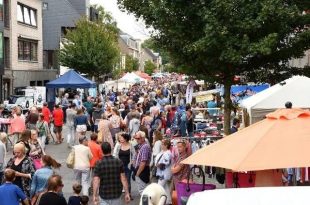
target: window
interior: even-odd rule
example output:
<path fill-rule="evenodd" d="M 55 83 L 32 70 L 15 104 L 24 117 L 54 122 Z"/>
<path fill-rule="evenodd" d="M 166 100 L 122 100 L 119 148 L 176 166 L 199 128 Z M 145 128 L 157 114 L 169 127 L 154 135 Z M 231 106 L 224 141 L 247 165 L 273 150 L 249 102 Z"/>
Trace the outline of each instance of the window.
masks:
<path fill-rule="evenodd" d="M 47 2 L 43 2 L 42 9 L 44 10 L 48 10 L 48 3 Z"/>
<path fill-rule="evenodd" d="M 22 6 L 21 5 L 17 5 L 17 19 L 19 22 L 23 22 L 24 20 L 23 19 L 23 15 Z"/>
<path fill-rule="evenodd" d="M 36 86 L 36 81 L 30 81 L 30 86 Z"/>
<path fill-rule="evenodd" d="M 34 26 L 36 27 L 37 25 L 36 10 L 27 6 L 18 3 L 17 8 L 17 21 L 28 25 Z"/>
<path fill-rule="evenodd" d="M 19 39 L 18 42 L 18 58 L 19 60 L 32 61 L 38 61 L 38 55 L 37 57 L 38 48 L 37 50 L 38 43 L 35 41 L 24 39 Z"/>

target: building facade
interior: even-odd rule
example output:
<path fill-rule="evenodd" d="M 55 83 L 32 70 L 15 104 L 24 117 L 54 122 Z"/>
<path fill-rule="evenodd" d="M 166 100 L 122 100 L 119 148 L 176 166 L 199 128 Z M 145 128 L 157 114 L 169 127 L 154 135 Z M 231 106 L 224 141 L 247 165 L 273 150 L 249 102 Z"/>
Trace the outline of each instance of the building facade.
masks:
<path fill-rule="evenodd" d="M 136 59 L 138 59 L 139 63 L 140 66 L 141 64 L 141 42 L 139 39 L 135 39 L 129 35 L 124 33 L 120 33 L 118 40 L 118 45 L 120 49 L 120 57 L 121 55 L 120 62 L 120 67 L 121 69 L 125 69 L 126 59 L 126 55 L 129 55 Z"/>
<path fill-rule="evenodd" d="M 90 6 L 90 0 L 42 0 L 43 2 L 43 64 L 44 68 L 49 69 L 58 69 L 60 68 L 58 60 L 58 52 L 60 48 L 61 41 L 65 34 L 67 29 L 71 29 L 75 27 L 75 22 L 79 20 L 83 16 L 88 16 L 92 17 L 94 15 L 90 15 L 93 10 Z"/>
<path fill-rule="evenodd" d="M 141 57 L 141 69 L 139 70 L 144 70 L 144 68 L 145 62 L 149 60 L 153 62 L 156 67 L 157 70 L 160 70 L 162 65 L 162 60 L 160 54 L 158 53 L 153 52 L 151 49 L 146 48 L 142 48 Z"/>
<path fill-rule="evenodd" d="M 2 87 L 4 99 L 6 99 L 12 93 L 14 88 L 24 86 L 43 86 L 48 82 L 56 77 L 56 70 L 43 70 L 43 59 L 42 52 L 43 48 L 42 27 L 42 0 L 3 0 L 3 30 L 4 60 L 4 64 L 3 87 Z"/>

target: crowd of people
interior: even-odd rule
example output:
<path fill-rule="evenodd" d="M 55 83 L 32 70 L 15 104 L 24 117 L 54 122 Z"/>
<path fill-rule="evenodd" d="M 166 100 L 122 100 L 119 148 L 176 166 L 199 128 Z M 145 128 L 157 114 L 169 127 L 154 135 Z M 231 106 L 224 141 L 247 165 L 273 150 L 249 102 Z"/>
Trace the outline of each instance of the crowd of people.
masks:
<path fill-rule="evenodd" d="M 166 204 L 172 204 L 171 193 L 177 183 L 186 179 L 190 167 L 180 162 L 191 154 L 191 147 L 188 139 L 193 136 L 194 128 L 194 114 L 192 109 L 196 107 L 216 107 L 220 105 L 215 95 L 212 103 L 204 104 L 185 104 L 184 92 L 172 83 L 178 80 L 179 75 L 172 75 L 166 78 L 161 78 L 142 85 L 138 84 L 126 89 L 119 90 L 115 89 L 100 92 L 96 97 L 89 96 L 82 100 L 80 95 L 76 95 L 73 100 L 69 100 L 69 96 L 66 92 L 51 111 L 45 102 L 42 107 L 33 107 L 25 116 L 19 107 L 12 109 L 12 115 L 10 119 L 0 118 L 1 125 L 8 124 L 9 129 L 5 132 L 0 133 L 0 174 L 4 184 L 0 186 L 0 204 L 37 204 L 41 205 L 58 204 L 67 204 L 71 205 L 86 204 L 91 196 L 94 204 L 109 205 L 122 204 L 121 197 L 123 192 L 126 203 L 133 199 L 131 184 L 135 181 L 140 195 L 149 183 L 154 182 L 162 186 L 167 195 Z M 66 143 L 70 152 L 67 161 L 67 166 L 72 168 L 75 181 L 73 185 L 74 194 L 67 202 L 62 195 L 62 182 L 61 173 L 55 171 L 62 165 L 46 152 L 46 145 L 54 139 L 56 145 Z M 13 139 L 13 156 L 6 164 L 4 160 L 9 136 Z M 211 116 L 206 110 L 202 115 Z M 0 112 L 4 109 L 0 105 Z M 63 126 L 67 131 L 63 133 Z"/>

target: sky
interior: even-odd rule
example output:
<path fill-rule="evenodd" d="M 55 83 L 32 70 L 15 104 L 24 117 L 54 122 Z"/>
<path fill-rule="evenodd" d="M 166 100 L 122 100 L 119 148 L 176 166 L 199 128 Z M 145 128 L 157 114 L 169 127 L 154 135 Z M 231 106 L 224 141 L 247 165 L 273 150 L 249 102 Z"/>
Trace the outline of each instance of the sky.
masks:
<path fill-rule="evenodd" d="M 96 4 L 100 5 L 104 7 L 106 11 L 110 12 L 115 20 L 117 21 L 117 24 L 120 29 L 126 33 L 127 33 L 137 39 L 145 40 L 145 39 L 149 38 L 150 35 L 144 24 L 141 20 L 137 21 L 135 17 L 131 14 L 127 14 L 126 12 L 122 12 L 118 9 L 117 0 L 90 0 L 91 5 L 92 4 Z"/>

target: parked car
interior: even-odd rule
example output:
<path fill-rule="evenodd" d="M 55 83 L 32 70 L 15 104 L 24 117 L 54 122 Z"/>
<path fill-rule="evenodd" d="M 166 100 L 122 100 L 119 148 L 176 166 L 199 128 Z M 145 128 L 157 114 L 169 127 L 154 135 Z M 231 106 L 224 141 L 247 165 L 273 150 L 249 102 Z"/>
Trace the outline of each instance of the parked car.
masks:
<path fill-rule="evenodd" d="M 6 109 L 10 112 L 12 108 L 17 107 L 15 106 L 20 106 L 22 108 L 23 112 L 24 113 L 28 111 L 28 109 L 34 105 L 34 98 L 31 96 L 25 96 L 15 95 L 11 95 L 7 101 L 4 101 L 5 109 Z"/>

